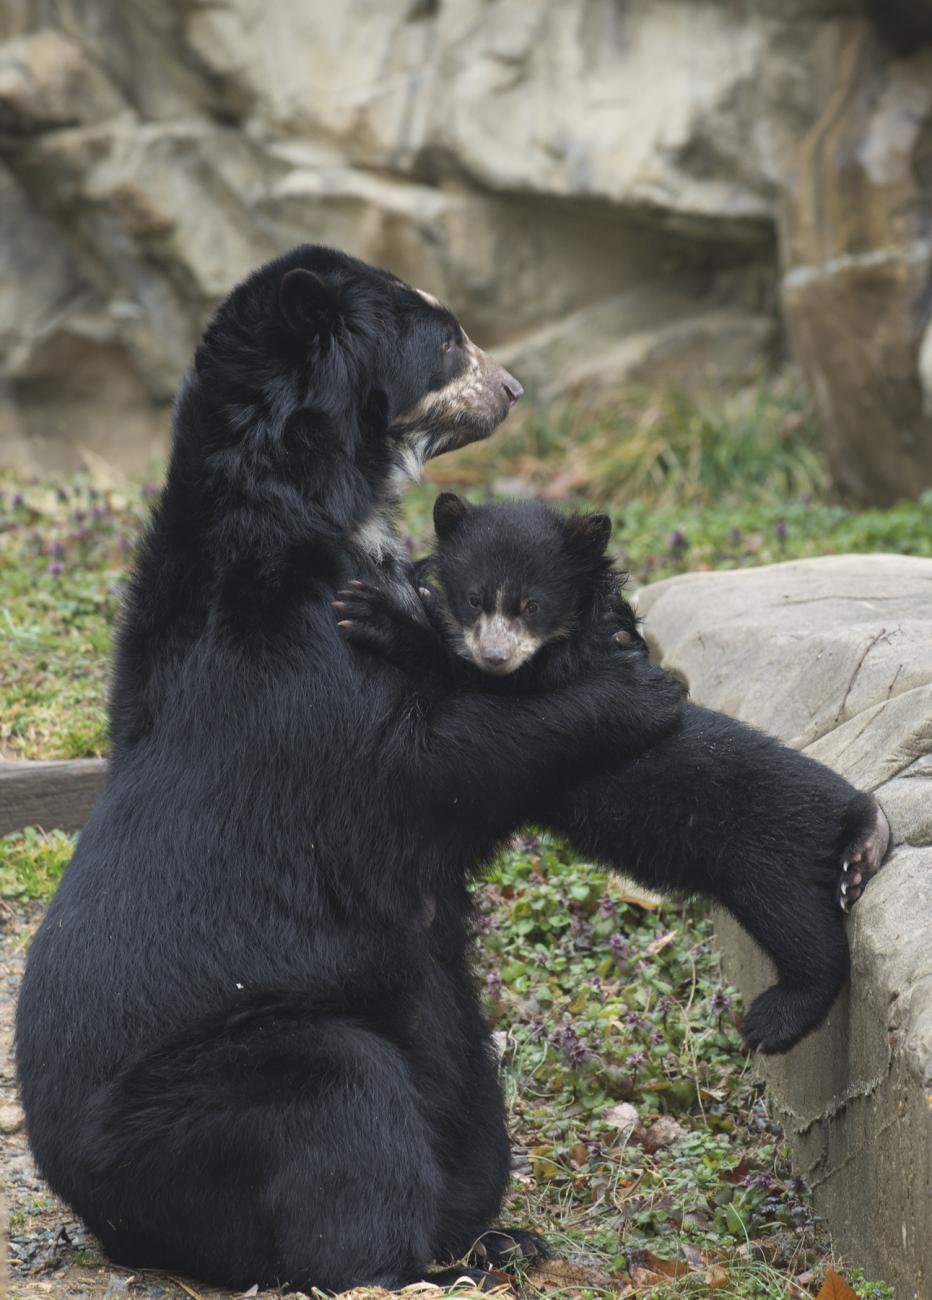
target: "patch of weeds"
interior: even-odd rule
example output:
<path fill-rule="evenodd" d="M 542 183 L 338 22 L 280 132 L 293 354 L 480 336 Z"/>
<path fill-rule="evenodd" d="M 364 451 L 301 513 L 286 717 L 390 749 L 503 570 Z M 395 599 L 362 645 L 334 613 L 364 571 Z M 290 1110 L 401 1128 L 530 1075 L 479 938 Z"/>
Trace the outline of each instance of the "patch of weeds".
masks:
<path fill-rule="evenodd" d="M 56 830 L 44 832 L 28 826 L 23 831 L 0 838 L 0 896 L 19 901 L 33 901 L 48 902 L 54 894 L 64 869 L 73 854 L 76 838 Z"/>
<path fill-rule="evenodd" d="M 70 1254 L 68 1261 L 71 1266 L 93 1268 L 104 1266 L 107 1262 L 104 1256 L 98 1251 L 86 1248 L 75 1248 Z"/>
<path fill-rule="evenodd" d="M 895 1300 L 895 1292 L 893 1287 L 881 1282 L 873 1282 L 866 1279 L 862 1269 L 851 1269 L 845 1273 L 846 1279 L 861 1300 Z"/>
<path fill-rule="evenodd" d="M 499 857 L 476 890 L 478 963 L 489 1016 L 503 1038 L 506 1088 L 518 1157 L 506 1219 L 543 1232 L 580 1271 L 571 1290 L 578 1295 L 587 1279 L 593 1296 L 623 1295 L 649 1288 L 656 1298 L 714 1293 L 747 1298 L 813 1294 L 814 1268 L 825 1254 L 806 1186 L 792 1172 L 781 1129 L 771 1119 L 739 1037 L 740 997 L 722 983 L 709 920 L 691 906 L 666 903 L 578 860 L 551 836 L 526 835 Z M 559 1270 L 545 1288 L 559 1295 Z"/>
<path fill-rule="evenodd" d="M 684 572 L 742 568 L 825 555 L 877 552 L 932 557 L 932 494 L 926 494 L 920 501 L 902 503 L 887 510 L 851 511 L 841 506 L 798 501 L 770 507 L 667 507 L 650 509 L 638 503 L 611 514 L 615 525 L 614 544 L 620 561 L 638 585 Z"/>
<path fill-rule="evenodd" d="M 766 381 L 735 393 L 690 394 L 673 388 L 630 387 L 596 410 L 572 405 L 544 414 L 531 409 L 508 422 L 491 443 L 479 444 L 432 468 L 431 477 L 444 483 L 493 484 L 503 491 L 518 489 L 552 499 L 575 495 L 600 503 L 642 502 L 653 507 L 674 504 L 691 507 L 731 501 L 759 504 L 802 497 L 821 497 L 828 491 L 829 481 L 814 418 L 802 390 L 788 379 Z"/>

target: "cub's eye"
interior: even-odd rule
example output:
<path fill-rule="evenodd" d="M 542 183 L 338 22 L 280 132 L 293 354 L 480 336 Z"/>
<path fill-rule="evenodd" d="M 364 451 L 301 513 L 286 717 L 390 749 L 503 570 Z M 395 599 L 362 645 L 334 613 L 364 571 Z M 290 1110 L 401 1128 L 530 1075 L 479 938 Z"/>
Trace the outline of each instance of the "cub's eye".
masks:
<path fill-rule="evenodd" d="M 525 615 L 532 616 L 539 612 L 539 603 L 531 598 L 530 600 L 526 601 L 523 608 L 523 612 Z"/>
<path fill-rule="evenodd" d="M 451 338 L 447 338 L 440 344 L 440 351 L 445 354 L 450 352 L 455 347 L 455 341 Z"/>
<path fill-rule="evenodd" d="M 481 605 L 481 597 L 475 592 L 467 594 L 467 603 L 473 608 L 479 608 Z"/>

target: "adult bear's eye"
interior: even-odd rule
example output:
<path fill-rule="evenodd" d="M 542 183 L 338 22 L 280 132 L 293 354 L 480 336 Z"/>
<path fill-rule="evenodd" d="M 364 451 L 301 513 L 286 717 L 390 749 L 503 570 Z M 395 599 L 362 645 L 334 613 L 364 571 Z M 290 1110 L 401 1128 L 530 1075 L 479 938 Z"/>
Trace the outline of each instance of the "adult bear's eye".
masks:
<path fill-rule="evenodd" d="M 474 608 L 479 608 L 481 605 L 481 597 L 475 592 L 467 594 L 467 600 L 469 605 Z"/>
<path fill-rule="evenodd" d="M 447 338 L 440 344 L 440 351 L 445 354 L 450 352 L 455 347 L 455 341 L 451 338 Z"/>
<path fill-rule="evenodd" d="M 526 601 L 523 608 L 523 613 L 526 615 L 532 616 L 539 612 L 539 603 L 531 598 L 530 600 Z"/>

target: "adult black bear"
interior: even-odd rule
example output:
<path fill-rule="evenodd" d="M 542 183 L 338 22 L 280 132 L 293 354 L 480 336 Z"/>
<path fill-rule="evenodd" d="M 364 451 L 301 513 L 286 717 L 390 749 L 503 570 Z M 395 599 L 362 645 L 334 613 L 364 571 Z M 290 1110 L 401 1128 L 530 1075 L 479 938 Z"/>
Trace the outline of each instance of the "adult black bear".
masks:
<path fill-rule="evenodd" d="M 398 1285 L 424 1278 L 429 1261 L 461 1258 L 498 1214 L 509 1166 L 502 1099 L 468 964 L 468 873 L 548 795 L 676 725 L 681 692 L 669 679 L 595 630 L 584 673 L 544 696 L 461 695 L 420 713 L 403 672 L 344 643 L 329 608 L 338 587 L 359 574 L 419 606 L 390 517 L 405 475 L 427 458 L 489 434 L 522 391 L 516 380 L 473 346 L 449 311 L 390 276 L 333 251 L 304 247 L 256 272 L 216 313 L 178 397 L 169 479 L 137 562 L 120 639 L 112 698 L 112 761 L 107 784 L 29 954 L 17 1021 L 18 1066 L 31 1144 L 47 1181 L 85 1219 L 117 1262 L 170 1269 L 228 1287 Z M 486 1237 L 488 1259 L 513 1241 Z"/>
<path fill-rule="evenodd" d="M 708 896 L 726 907 L 774 960 L 779 981 L 757 998 L 742 1021 L 747 1046 L 767 1052 L 784 1052 L 823 1021 L 849 972 L 848 946 L 840 904 L 854 900 L 886 851 L 889 828 L 877 803 L 827 767 L 728 717 L 687 703 L 678 727 L 612 771 L 595 773 L 540 804 L 535 820 L 561 831 L 580 852 L 631 875 L 653 889 Z M 423 570 L 437 578 L 439 600 L 423 592 L 443 639 L 396 604 L 389 594 L 352 585 L 337 602 L 341 625 L 349 639 L 406 666 L 419 690 L 443 699 L 457 686 L 472 690 L 489 673 L 500 693 L 555 688 L 581 671 L 579 636 L 587 645 L 596 627 L 610 626 L 640 659 L 647 655 L 632 609 L 619 595 L 623 579 L 605 557 L 611 526 L 606 515 L 562 516 L 538 503 L 473 506 L 446 492 L 434 504 L 438 548 Z"/>

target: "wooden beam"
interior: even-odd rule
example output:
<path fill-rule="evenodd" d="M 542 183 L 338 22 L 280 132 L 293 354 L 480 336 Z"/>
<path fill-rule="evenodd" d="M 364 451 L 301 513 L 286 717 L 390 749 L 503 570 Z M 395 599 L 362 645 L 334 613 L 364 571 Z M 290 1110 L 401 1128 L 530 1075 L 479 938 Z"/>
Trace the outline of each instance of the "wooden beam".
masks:
<path fill-rule="evenodd" d="M 56 761 L 9 760 L 0 762 L 0 835 L 5 835 L 28 826 L 37 826 L 46 831 L 56 829 L 72 832 L 82 828 L 102 788 L 107 766 L 105 759 L 80 759 Z"/>

